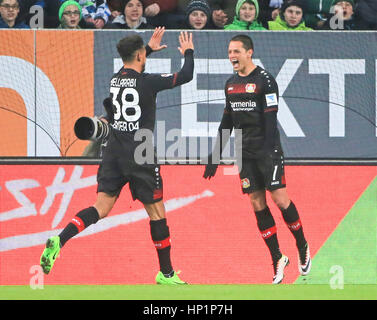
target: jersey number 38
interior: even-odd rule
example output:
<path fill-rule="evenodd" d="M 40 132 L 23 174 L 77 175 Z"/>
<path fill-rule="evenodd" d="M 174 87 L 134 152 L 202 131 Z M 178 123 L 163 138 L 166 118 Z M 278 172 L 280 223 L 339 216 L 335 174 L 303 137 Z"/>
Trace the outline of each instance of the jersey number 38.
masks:
<path fill-rule="evenodd" d="M 139 93 L 133 88 L 124 88 L 121 93 L 121 104 L 119 103 L 118 98 L 119 93 L 121 88 L 111 87 L 110 91 L 112 94 L 112 100 L 114 107 L 115 105 L 116 110 L 114 114 L 114 120 L 120 120 L 122 116 L 124 120 L 128 122 L 135 122 L 139 120 L 141 116 L 141 109 L 139 105 Z"/>

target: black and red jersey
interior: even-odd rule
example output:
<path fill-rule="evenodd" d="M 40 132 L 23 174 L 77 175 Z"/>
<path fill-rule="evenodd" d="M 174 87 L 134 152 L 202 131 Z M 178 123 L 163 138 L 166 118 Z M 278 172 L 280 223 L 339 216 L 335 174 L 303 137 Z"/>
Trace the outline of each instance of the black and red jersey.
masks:
<path fill-rule="evenodd" d="M 122 68 L 113 76 L 110 82 L 110 95 L 112 99 L 113 106 L 114 120 L 112 124 L 113 129 L 107 145 L 107 149 L 114 149 L 110 146 L 116 141 L 119 148 L 131 154 L 140 142 L 135 140 L 135 135 L 140 129 L 149 130 L 152 134 L 155 126 L 156 112 L 156 101 L 157 93 L 163 90 L 170 89 L 190 81 L 193 76 L 194 61 L 193 56 L 193 50 L 188 49 L 185 53 L 185 62 L 180 71 L 173 74 L 156 74 L 140 73 L 132 69 Z"/>
<path fill-rule="evenodd" d="M 278 110 L 278 105 L 279 95 L 278 86 L 273 76 L 262 68 L 258 66 L 247 76 L 241 76 L 236 74 L 229 78 L 225 85 L 225 91 L 226 103 L 222 121 L 219 130 L 224 129 L 242 129 L 242 156 L 245 158 L 258 158 L 266 147 L 266 127 L 265 123 L 266 113 L 272 112 L 276 114 Z M 271 129 L 275 132 L 269 132 L 268 135 L 272 141 L 271 146 L 280 146 L 280 136 L 276 125 Z"/>

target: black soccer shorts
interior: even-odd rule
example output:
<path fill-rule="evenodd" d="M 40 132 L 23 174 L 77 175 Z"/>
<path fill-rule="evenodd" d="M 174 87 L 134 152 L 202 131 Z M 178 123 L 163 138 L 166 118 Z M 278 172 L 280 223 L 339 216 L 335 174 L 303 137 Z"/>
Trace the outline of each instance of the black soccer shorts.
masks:
<path fill-rule="evenodd" d="M 105 157 L 100 164 L 97 175 L 97 181 L 98 183 L 97 192 L 103 192 L 111 196 L 119 196 L 120 193 L 123 187 L 128 183 L 134 200 L 138 199 L 140 201 L 144 204 L 150 204 L 155 203 L 163 199 L 163 182 L 160 173 L 160 166 L 155 164 L 138 165 L 134 161 L 121 159 L 116 157 L 113 158 Z"/>
<path fill-rule="evenodd" d="M 239 175 L 240 176 L 242 192 L 245 194 L 248 194 L 260 190 L 267 190 L 272 191 L 277 189 L 284 188 L 286 185 L 284 169 L 284 156 L 280 152 L 278 157 L 270 158 L 272 157 L 267 156 L 263 158 L 255 159 L 243 159 L 241 171 Z"/>

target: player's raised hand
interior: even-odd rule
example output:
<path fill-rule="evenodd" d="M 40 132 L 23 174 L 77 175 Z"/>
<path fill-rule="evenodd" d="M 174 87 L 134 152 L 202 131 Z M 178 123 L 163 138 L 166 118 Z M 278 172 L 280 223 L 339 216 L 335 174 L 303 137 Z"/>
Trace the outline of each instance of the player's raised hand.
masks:
<path fill-rule="evenodd" d="M 179 41 L 180 47 L 178 47 L 178 49 L 183 56 L 185 52 L 188 49 L 194 49 L 193 41 L 193 37 L 192 33 L 188 33 L 187 31 L 182 31 L 179 36 Z"/>
<path fill-rule="evenodd" d="M 166 48 L 168 46 L 166 45 L 161 45 L 161 41 L 165 31 L 165 27 L 156 27 L 152 36 L 148 43 L 149 47 L 154 51 L 159 51 Z"/>

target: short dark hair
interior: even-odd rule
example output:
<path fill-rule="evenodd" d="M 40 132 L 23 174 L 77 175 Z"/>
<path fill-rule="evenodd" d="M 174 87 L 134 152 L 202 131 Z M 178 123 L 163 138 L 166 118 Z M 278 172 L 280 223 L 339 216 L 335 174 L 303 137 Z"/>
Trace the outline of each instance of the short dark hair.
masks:
<path fill-rule="evenodd" d="M 118 52 L 124 62 L 128 62 L 132 61 L 135 57 L 135 53 L 139 50 L 144 47 L 143 39 L 137 34 L 132 34 L 134 35 L 127 36 L 123 38 L 118 42 L 117 47 Z"/>
<path fill-rule="evenodd" d="M 247 51 L 251 49 L 254 50 L 254 47 L 252 39 L 249 36 L 242 34 L 238 35 L 237 35 L 232 38 L 231 41 L 238 41 L 242 42 L 243 46 L 243 48 Z"/>

